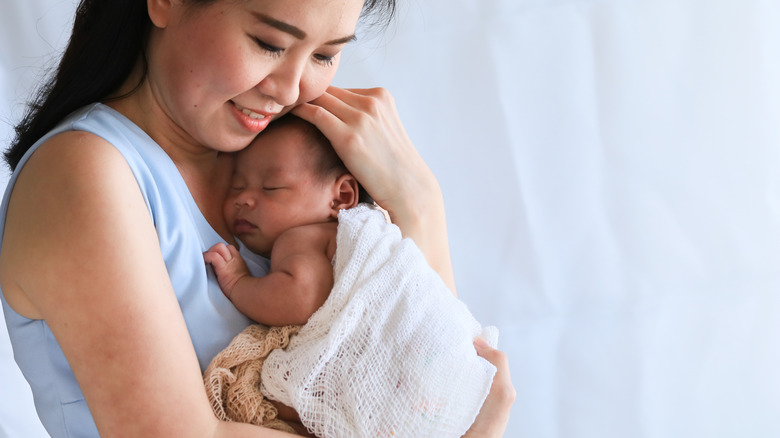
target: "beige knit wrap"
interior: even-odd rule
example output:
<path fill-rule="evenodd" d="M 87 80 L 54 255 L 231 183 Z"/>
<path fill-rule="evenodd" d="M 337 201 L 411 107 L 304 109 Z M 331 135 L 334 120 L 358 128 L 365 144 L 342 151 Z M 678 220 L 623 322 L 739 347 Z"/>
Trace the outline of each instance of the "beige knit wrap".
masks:
<path fill-rule="evenodd" d="M 213 411 L 220 420 L 249 423 L 287 432 L 296 433 L 293 428 L 277 417 L 278 411 L 261 393 L 259 389 L 261 372 L 264 361 L 271 351 L 278 348 L 284 348 L 289 344 L 290 336 L 298 332 L 300 326 L 273 327 L 269 328 L 258 325 L 251 325 L 234 338 L 226 349 L 221 351 L 210 363 L 204 375 L 205 386 Z"/>

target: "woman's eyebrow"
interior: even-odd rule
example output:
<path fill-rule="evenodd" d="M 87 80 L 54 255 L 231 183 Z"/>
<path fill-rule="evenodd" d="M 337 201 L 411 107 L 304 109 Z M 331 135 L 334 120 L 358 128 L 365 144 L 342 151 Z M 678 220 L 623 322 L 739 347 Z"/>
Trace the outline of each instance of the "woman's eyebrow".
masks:
<path fill-rule="evenodd" d="M 304 40 L 307 36 L 306 32 L 295 26 L 259 12 L 251 12 L 257 20 L 281 31 L 287 33 L 300 40 Z M 336 39 L 326 42 L 326 45 L 340 45 L 357 40 L 356 36 L 353 34 L 348 36 Z"/>
<path fill-rule="evenodd" d="M 355 41 L 357 40 L 357 38 L 355 34 L 351 35 L 333 40 L 327 42 L 326 45 L 340 45 Z"/>

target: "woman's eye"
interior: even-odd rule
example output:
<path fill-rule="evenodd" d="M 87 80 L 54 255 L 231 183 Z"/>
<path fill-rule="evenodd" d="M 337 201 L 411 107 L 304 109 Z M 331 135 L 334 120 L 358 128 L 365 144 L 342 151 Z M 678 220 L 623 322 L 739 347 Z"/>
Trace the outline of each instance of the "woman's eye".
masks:
<path fill-rule="evenodd" d="M 326 66 L 332 66 L 336 57 L 336 55 L 332 56 L 317 54 L 315 54 L 314 57 L 317 62 Z"/>
<path fill-rule="evenodd" d="M 263 41 L 256 37 L 252 37 L 255 43 L 263 50 L 267 52 L 273 56 L 280 56 L 284 49 L 267 43 Z"/>

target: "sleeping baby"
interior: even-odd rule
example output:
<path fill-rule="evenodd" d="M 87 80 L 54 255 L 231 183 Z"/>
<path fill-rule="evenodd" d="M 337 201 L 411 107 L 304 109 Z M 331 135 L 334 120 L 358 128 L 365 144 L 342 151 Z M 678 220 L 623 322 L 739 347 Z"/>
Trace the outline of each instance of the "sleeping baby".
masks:
<path fill-rule="evenodd" d="M 319 437 L 462 436 L 473 422 L 489 390 L 496 368 L 476 354 L 471 341 L 480 334 L 495 346 L 496 330 L 484 332 L 465 306 L 455 298 L 410 239 L 402 239 L 399 228 L 389 223 L 348 171 L 323 135 L 312 125 L 290 114 L 271 124 L 250 146 L 238 153 L 231 188 L 223 209 L 231 230 L 246 248 L 271 260 L 270 272 L 264 277 L 252 277 L 236 247 L 218 243 L 203 255 L 207 263 L 212 264 L 222 291 L 242 313 L 260 324 L 246 329 L 212 361 L 204 376 L 212 406 L 220 419 L 249 422 L 305 435 L 312 433 Z"/>

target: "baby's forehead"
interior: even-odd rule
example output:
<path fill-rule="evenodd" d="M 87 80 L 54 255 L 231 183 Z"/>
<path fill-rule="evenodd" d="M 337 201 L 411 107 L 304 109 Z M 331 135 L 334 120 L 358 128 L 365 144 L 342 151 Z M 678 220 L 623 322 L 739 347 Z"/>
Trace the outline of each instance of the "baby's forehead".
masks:
<path fill-rule="evenodd" d="M 239 176 L 258 175 L 265 177 L 292 173 L 299 174 L 317 174 L 319 170 L 316 154 L 304 145 L 294 143 L 282 145 L 268 145 L 268 149 L 263 149 L 267 145 L 261 144 L 253 145 L 237 154 L 234 173 Z"/>
<path fill-rule="evenodd" d="M 262 149 L 268 151 L 272 151 L 275 149 L 281 149 L 289 151 L 306 151 L 312 154 L 316 144 L 317 138 L 312 132 L 300 125 L 292 124 L 288 122 L 277 126 L 269 126 L 266 131 L 257 136 L 253 142 L 241 152 L 253 149 Z"/>

